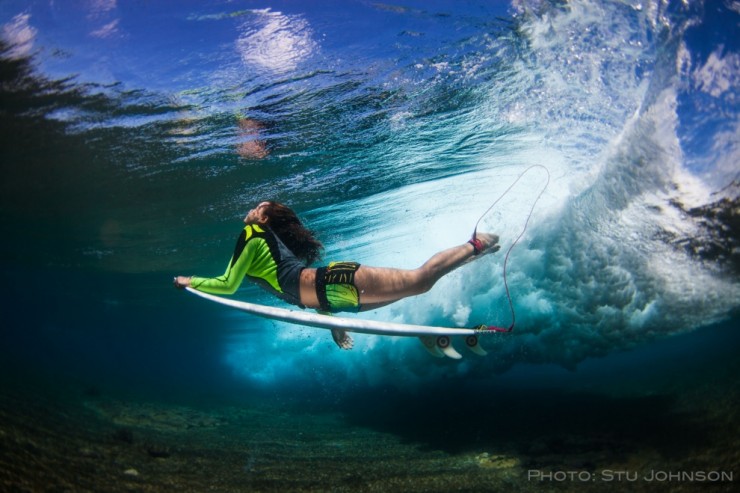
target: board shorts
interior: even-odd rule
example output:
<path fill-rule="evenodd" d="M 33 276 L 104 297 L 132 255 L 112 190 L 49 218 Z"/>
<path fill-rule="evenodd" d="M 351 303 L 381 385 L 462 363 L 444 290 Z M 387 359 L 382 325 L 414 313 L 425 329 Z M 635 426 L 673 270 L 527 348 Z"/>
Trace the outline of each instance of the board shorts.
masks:
<path fill-rule="evenodd" d="M 354 277 L 361 264 L 353 262 L 332 262 L 326 267 L 318 267 L 316 275 L 316 292 L 321 311 L 333 313 L 345 311 L 357 313 L 360 309 L 360 301 L 359 292 L 354 283 Z"/>

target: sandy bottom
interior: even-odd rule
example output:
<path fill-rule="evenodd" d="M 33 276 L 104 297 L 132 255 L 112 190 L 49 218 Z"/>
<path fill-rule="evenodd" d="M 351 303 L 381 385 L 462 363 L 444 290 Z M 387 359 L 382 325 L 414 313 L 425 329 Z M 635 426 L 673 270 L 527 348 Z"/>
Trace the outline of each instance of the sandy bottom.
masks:
<path fill-rule="evenodd" d="M 480 401 L 469 392 L 406 395 L 387 391 L 342 398 L 333 404 L 312 405 L 303 398 L 262 398 L 239 404 L 195 405 L 126 399 L 79 386 L 4 383 L 0 391 L 0 489 L 4 491 L 106 492 L 129 491 L 281 491 L 333 492 L 566 491 L 734 491 L 740 474 L 739 393 L 732 374 L 722 381 L 694 385 L 677 396 L 664 395 L 608 396 L 577 392 L 500 389 L 495 404 Z"/>

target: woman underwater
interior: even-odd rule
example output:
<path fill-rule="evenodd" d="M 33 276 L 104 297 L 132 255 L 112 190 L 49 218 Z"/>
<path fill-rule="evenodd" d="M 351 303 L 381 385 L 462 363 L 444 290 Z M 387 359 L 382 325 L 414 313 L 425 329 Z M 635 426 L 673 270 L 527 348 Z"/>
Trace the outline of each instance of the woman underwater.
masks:
<path fill-rule="evenodd" d="M 189 287 L 212 294 L 234 294 L 245 277 L 288 303 L 326 313 L 367 311 L 384 306 L 404 298 L 428 292 L 440 278 L 483 253 L 491 253 L 499 250 L 498 235 L 479 233 L 466 243 L 437 253 L 417 269 L 406 269 L 371 267 L 352 262 L 332 262 L 326 267 L 313 268 L 307 267 L 320 257 L 323 246 L 303 224 L 292 209 L 278 202 L 264 201 L 251 210 L 244 219 L 245 227 L 240 234 L 232 257 L 223 275 L 211 278 L 178 276 L 173 279 L 177 288 Z M 353 342 L 346 332 L 334 328 L 332 335 L 336 343 L 343 349 L 351 349 Z"/>

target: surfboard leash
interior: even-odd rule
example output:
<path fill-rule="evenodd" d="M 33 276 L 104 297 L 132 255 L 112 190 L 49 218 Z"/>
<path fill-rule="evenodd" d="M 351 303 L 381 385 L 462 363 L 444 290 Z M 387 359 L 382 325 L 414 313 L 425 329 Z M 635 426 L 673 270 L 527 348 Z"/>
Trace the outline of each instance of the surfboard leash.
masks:
<path fill-rule="evenodd" d="M 494 332 L 505 333 L 513 331 L 516 321 L 516 316 L 512 298 L 508 285 L 507 274 L 507 268 L 511 252 L 525 233 L 534 210 L 537 203 L 549 185 L 550 179 L 550 174 L 548 169 L 544 165 L 535 164 L 524 170 L 513 182 L 491 205 L 480 217 L 475 224 L 473 233 L 471 238 L 471 242 L 480 242 L 477 238 L 477 229 L 481 221 L 494 207 L 519 181 L 526 173 L 535 168 L 540 168 L 545 171 L 547 178 L 545 184 L 533 202 L 524 225 L 521 231 L 507 250 L 504 261 L 503 268 L 503 279 L 511 315 L 511 323 L 507 328 L 494 325 L 487 325 L 483 324 L 473 327 L 473 329 L 482 332 Z"/>

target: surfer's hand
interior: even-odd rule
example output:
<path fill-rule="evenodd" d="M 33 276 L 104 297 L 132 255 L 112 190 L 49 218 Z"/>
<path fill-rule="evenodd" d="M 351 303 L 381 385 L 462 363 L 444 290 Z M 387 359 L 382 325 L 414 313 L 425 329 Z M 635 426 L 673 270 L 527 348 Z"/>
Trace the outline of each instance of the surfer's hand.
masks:
<path fill-rule="evenodd" d="M 181 289 L 185 288 L 190 286 L 190 282 L 191 278 L 189 277 L 181 276 L 177 276 L 173 278 L 173 283 L 176 288 Z"/>

